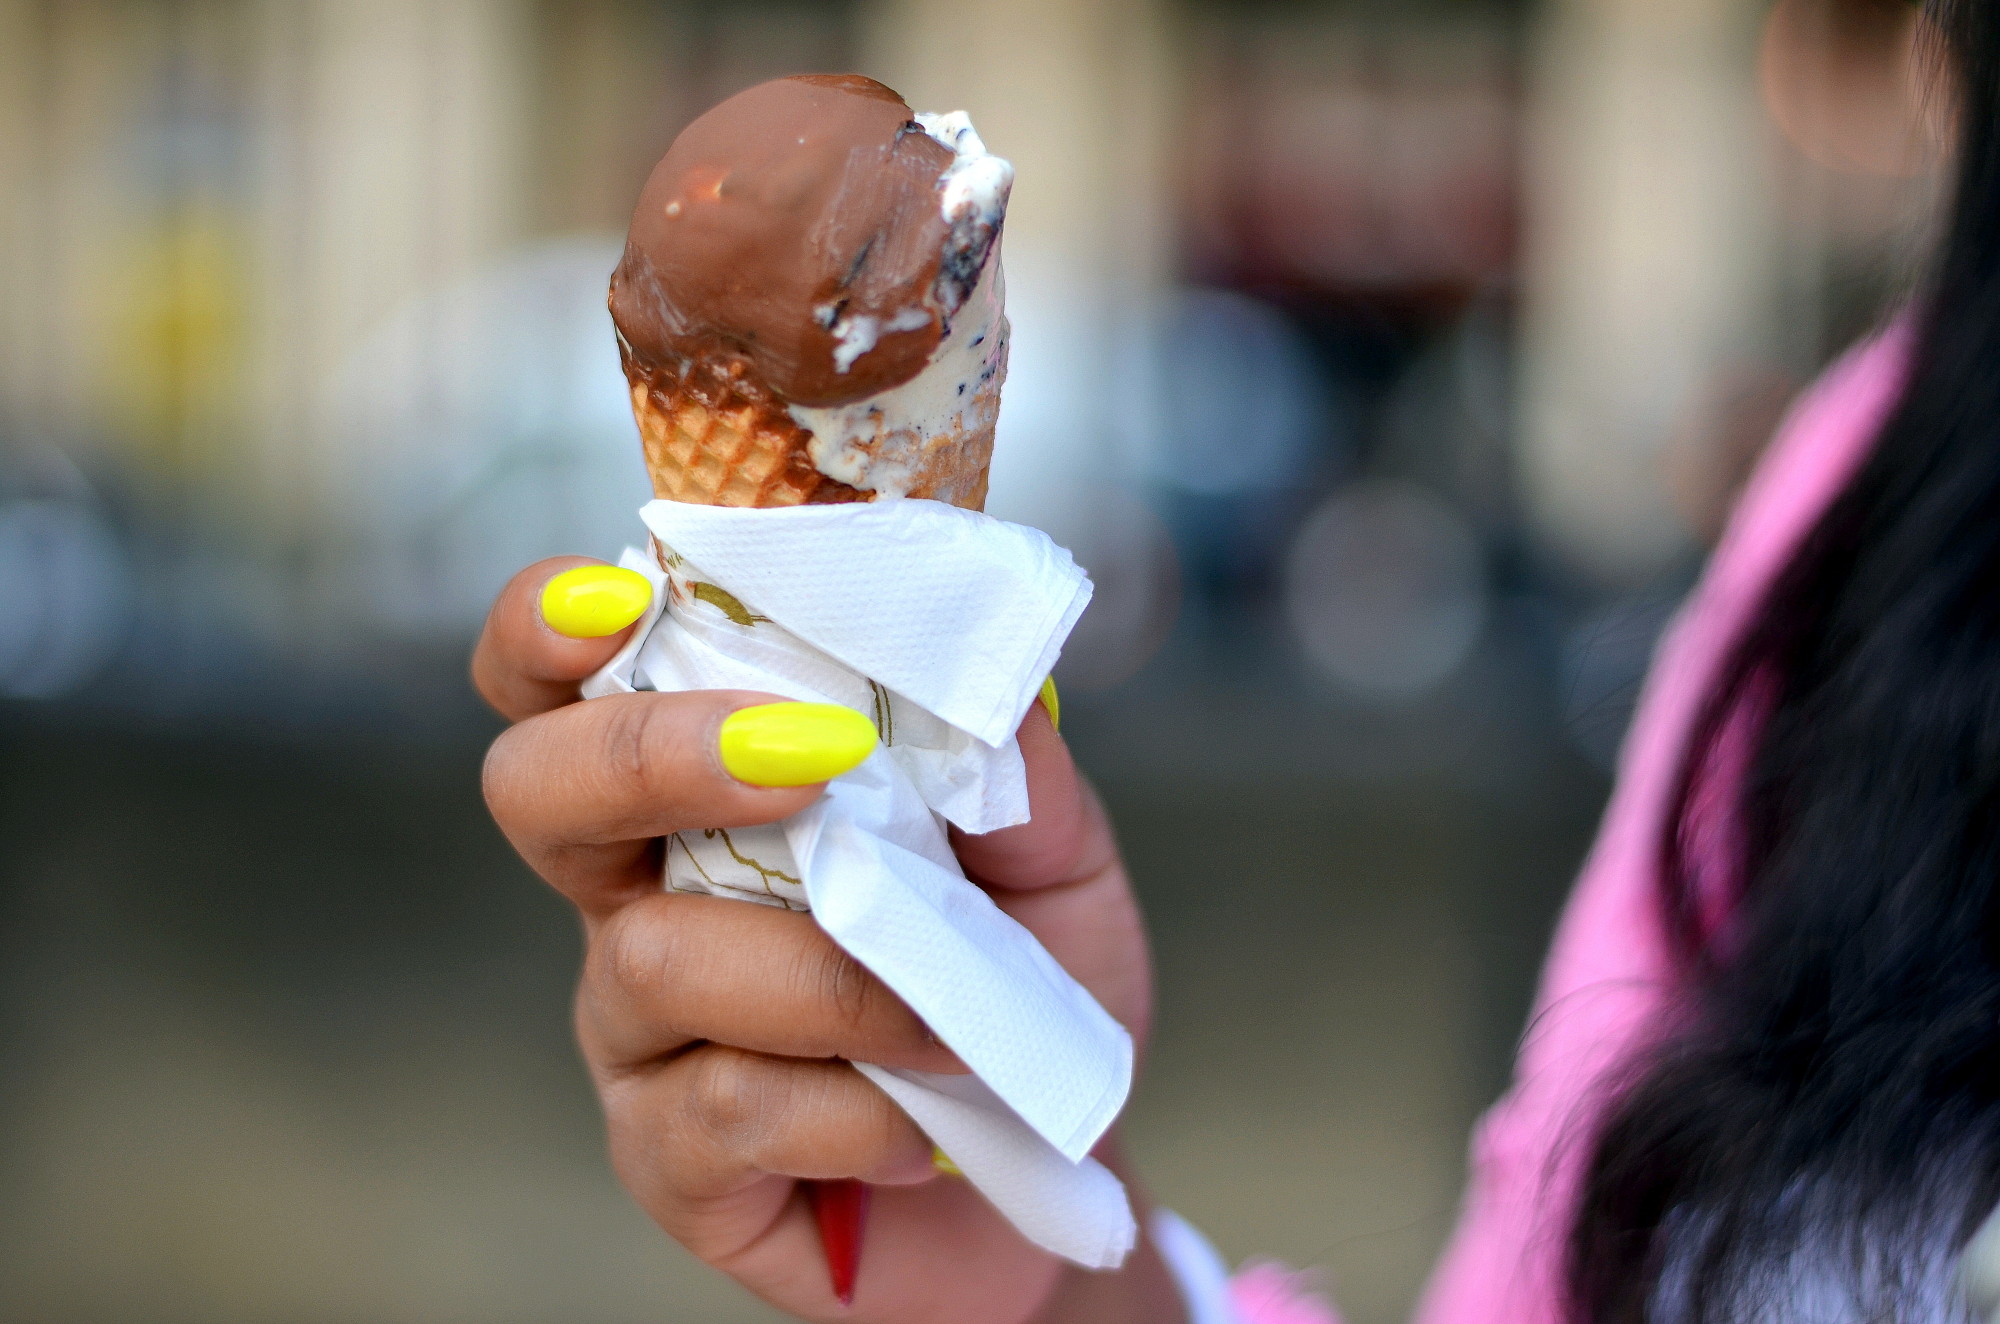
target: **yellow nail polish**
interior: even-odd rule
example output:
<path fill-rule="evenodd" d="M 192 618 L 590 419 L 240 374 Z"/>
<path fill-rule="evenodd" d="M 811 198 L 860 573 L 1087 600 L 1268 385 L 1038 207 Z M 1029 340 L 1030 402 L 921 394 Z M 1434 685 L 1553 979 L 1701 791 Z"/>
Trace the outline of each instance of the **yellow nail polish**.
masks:
<path fill-rule="evenodd" d="M 1053 728 L 1060 732 L 1060 700 L 1052 674 L 1044 681 L 1040 691 L 1040 697 L 1048 713 Z"/>
<path fill-rule="evenodd" d="M 932 1158 L 932 1163 L 935 1169 L 946 1176 L 962 1178 L 964 1174 L 957 1164 L 950 1159 L 941 1148 L 934 1147 Z"/>
<path fill-rule="evenodd" d="M 740 709 L 725 719 L 720 730 L 719 751 L 723 766 L 737 779 L 757 786 L 780 787 L 807 785 L 825 781 L 853 769 L 866 759 L 878 742 L 877 729 L 865 715 L 841 705 L 793 702 L 781 702 Z"/>
<path fill-rule="evenodd" d="M 652 598 L 652 586 L 645 576 L 635 571 L 606 564 L 577 567 L 554 576 L 546 585 L 541 596 L 541 612 L 546 623 L 558 633 L 575 638 L 596 638 L 610 635 L 626 628 L 646 612 Z"/>

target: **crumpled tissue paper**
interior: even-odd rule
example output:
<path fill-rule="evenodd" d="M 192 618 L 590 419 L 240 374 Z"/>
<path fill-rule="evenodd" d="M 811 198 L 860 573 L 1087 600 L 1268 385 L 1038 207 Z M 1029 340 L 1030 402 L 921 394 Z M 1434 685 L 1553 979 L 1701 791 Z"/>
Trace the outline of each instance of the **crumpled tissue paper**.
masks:
<path fill-rule="evenodd" d="M 1028 933 L 963 876 L 948 845 L 946 823 L 978 834 L 1028 821 L 1025 767 L 1013 735 L 1090 597 L 1089 579 L 1042 533 L 934 501 L 906 500 L 748 510 L 655 500 L 642 510 L 656 554 L 628 549 L 622 563 L 653 580 L 654 606 L 628 644 L 583 690 L 588 697 L 633 690 L 751 689 L 855 708 L 874 719 L 884 743 L 807 810 L 773 827 L 681 831 L 666 843 L 666 887 L 812 912 L 825 932 L 898 994 L 974 1074 L 951 1076 L 854 1064 L 901 1106 L 997 1210 L 1034 1243 L 1088 1268 L 1116 1268 L 1134 1245 L 1137 1228 L 1121 1183 L 1088 1154 L 1120 1112 L 1130 1090 L 1134 1053 L 1129 1035 Z"/>

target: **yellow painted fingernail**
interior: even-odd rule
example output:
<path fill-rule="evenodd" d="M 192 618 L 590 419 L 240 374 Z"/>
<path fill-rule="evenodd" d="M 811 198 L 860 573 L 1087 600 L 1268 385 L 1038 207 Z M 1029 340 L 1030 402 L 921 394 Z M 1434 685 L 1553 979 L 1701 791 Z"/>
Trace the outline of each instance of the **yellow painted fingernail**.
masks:
<path fill-rule="evenodd" d="M 1060 700 L 1052 674 L 1044 681 L 1040 691 L 1040 697 L 1048 713 L 1053 728 L 1060 732 Z"/>
<path fill-rule="evenodd" d="M 850 770 L 865 760 L 879 742 L 876 728 L 864 714 L 837 704 L 780 702 L 739 709 L 722 722 L 718 747 L 724 767 L 738 780 L 764 787 L 788 787 L 821 783 Z"/>
<path fill-rule="evenodd" d="M 644 575 L 632 570 L 606 564 L 577 567 L 554 576 L 546 585 L 541 596 L 541 612 L 548 625 L 558 633 L 575 638 L 596 638 L 610 635 L 626 628 L 643 615 L 652 601 L 653 587 Z"/>
<path fill-rule="evenodd" d="M 934 1147 L 932 1158 L 932 1163 L 935 1169 L 946 1176 L 963 1178 L 964 1174 L 957 1164 L 950 1159 L 941 1148 Z"/>

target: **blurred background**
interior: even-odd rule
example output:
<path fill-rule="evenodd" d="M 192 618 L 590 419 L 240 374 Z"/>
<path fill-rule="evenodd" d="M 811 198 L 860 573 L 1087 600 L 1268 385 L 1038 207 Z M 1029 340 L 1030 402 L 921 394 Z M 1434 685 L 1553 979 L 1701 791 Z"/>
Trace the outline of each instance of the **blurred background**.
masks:
<path fill-rule="evenodd" d="M 467 691 L 462 663 L 489 596 L 522 562 L 562 551 L 615 557 L 648 493 L 602 297 L 639 184 L 681 124 L 741 86 L 788 72 L 861 69 L 931 109 L 965 108 L 1020 172 L 1006 246 L 1016 337 L 991 508 L 1071 544 L 1100 587 L 1060 671 L 1067 732 L 1116 811 L 1159 942 L 1163 1013 L 1129 1131 L 1155 1189 L 1227 1251 L 1319 1266 L 1355 1324 L 1402 1319 L 1453 1219 L 1468 1125 L 1502 1087 L 1552 918 L 1587 842 L 1650 647 L 1714 540 L 1732 494 L 1796 391 L 1910 287 L 1938 186 L 1915 9 L 1896 0 L 0 0 L 0 1284 L 0 1320 L 79 1323 L 772 1320 L 663 1240 L 615 1188 L 565 1022 L 576 930 L 485 821 L 476 769 L 496 726 Z"/>

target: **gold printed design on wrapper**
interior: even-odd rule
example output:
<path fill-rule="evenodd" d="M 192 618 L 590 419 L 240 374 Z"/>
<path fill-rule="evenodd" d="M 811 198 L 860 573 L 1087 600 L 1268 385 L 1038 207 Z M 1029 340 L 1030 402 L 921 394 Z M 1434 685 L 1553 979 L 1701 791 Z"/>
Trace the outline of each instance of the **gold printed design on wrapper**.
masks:
<path fill-rule="evenodd" d="M 737 625 L 747 627 L 770 622 L 768 617 L 750 612 L 737 597 L 721 587 L 712 583 L 695 581 L 689 587 L 694 597 L 715 607 Z"/>
<path fill-rule="evenodd" d="M 691 864 L 711 889 L 737 890 L 727 888 L 712 877 L 702 865 L 692 849 L 685 840 L 683 834 L 677 832 L 667 837 L 666 862 L 666 871 L 672 890 L 688 894 L 701 894 L 699 889 L 687 888 L 672 883 L 671 878 L 672 851 L 675 844 L 679 845 Z"/>
<path fill-rule="evenodd" d="M 886 688 L 870 678 L 867 682 L 873 696 L 873 719 L 884 748 L 894 746 L 894 717 L 891 697 Z"/>
<path fill-rule="evenodd" d="M 740 852 L 726 829 L 703 829 L 704 836 L 712 840 L 719 836 L 732 858 L 740 865 L 756 872 L 768 888 L 772 879 L 803 887 L 801 879 L 764 865 Z"/>
<path fill-rule="evenodd" d="M 739 850 L 726 829 L 703 829 L 700 834 L 706 842 L 720 840 L 733 861 L 756 877 L 757 886 L 750 886 L 720 878 L 702 863 L 699 855 L 684 833 L 676 833 L 667 838 L 665 866 L 664 870 L 670 890 L 685 894 L 699 895 L 703 894 L 733 897 L 798 912 L 808 911 L 810 907 L 801 899 L 795 899 L 777 890 L 773 882 L 784 883 L 803 891 L 803 881 L 781 870 L 769 867 Z M 673 879 L 673 852 L 677 844 L 706 887 L 682 884 Z"/>

